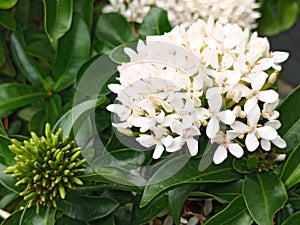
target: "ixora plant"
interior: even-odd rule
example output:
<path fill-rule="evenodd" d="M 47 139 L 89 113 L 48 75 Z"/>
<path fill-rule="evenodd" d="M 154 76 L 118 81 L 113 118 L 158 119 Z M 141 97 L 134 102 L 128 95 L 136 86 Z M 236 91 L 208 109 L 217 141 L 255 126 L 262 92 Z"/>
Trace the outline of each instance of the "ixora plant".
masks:
<path fill-rule="evenodd" d="M 128 21 L 118 13 L 103 13 L 103 2 L 88 0 L 30 0 L 0 2 L 0 74 L 0 225 L 38 225 L 42 224 L 107 225 L 220 225 L 289 225 L 298 224 L 300 219 L 300 178 L 299 87 L 283 100 L 278 93 L 278 79 L 284 62 L 289 56 L 287 52 L 273 51 L 268 41 L 258 33 L 242 28 L 237 24 L 229 24 L 212 17 L 172 28 L 168 20 L 167 12 L 153 6 L 139 23 Z M 284 9 L 294 9 L 293 0 Z M 279 21 L 286 25 L 285 17 L 281 15 Z M 269 6 L 271 1 L 264 1 L 262 7 Z M 223 1 L 210 1 L 218 4 Z M 247 12 L 257 7 L 252 6 Z"/>

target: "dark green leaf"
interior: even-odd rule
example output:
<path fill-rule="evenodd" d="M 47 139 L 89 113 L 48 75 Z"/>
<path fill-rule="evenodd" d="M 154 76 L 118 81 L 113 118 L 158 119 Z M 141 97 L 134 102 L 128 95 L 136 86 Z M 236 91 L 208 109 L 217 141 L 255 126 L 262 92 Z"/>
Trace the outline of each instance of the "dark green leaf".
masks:
<path fill-rule="evenodd" d="M 47 101 L 45 105 L 46 105 L 46 114 L 47 122 L 48 122 L 52 125 L 54 125 L 58 118 L 58 116 L 60 113 L 62 109 L 62 101 L 60 96 L 56 94 L 52 96 L 52 98 Z"/>
<path fill-rule="evenodd" d="M 22 210 L 18 210 L 20 211 L 15 211 L 15 212 L 11 214 L 11 216 L 4 220 L 1 224 L 2 225 L 18 225 L 23 212 Z"/>
<path fill-rule="evenodd" d="M 122 15 L 115 13 L 109 13 L 107 14 L 102 14 L 99 18 L 96 25 L 95 32 L 97 39 L 102 41 L 109 45 L 113 48 L 119 45 L 130 42 L 135 40 L 135 37 L 132 31 L 132 29 L 130 25 L 127 21 Z"/>
<path fill-rule="evenodd" d="M 52 63 L 54 60 L 55 55 L 54 50 L 50 45 L 50 44 L 49 40 L 38 40 L 40 41 L 35 41 L 35 42 L 27 46 L 27 51 L 31 56 L 36 57 L 40 59 L 46 60 Z"/>
<path fill-rule="evenodd" d="M 228 160 L 220 165 L 216 165 L 212 164 L 206 169 L 200 172 L 198 169 L 201 159 L 191 159 L 184 155 L 172 159 L 163 164 L 154 174 L 150 179 L 144 191 L 140 205 L 142 208 L 146 205 L 156 196 L 170 188 L 179 185 L 187 183 L 198 183 L 211 182 L 222 183 L 236 180 L 242 177 L 232 168 L 230 160 Z"/>
<path fill-rule="evenodd" d="M 297 21 L 299 9 L 299 4 L 295 2 L 292 0 L 278 0 L 278 16 L 281 30 L 283 31 L 288 29 Z"/>
<path fill-rule="evenodd" d="M 250 225 L 254 222 L 253 221 L 247 210 L 242 196 L 241 195 L 237 197 L 227 206 L 227 207 L 220 212 L 215 215 L 206 222 L 205 225 Z"/>
<path fill-rule="evenodd" d="M 277 34 L 280 30 L 280 27 L 278 22 L 276 19 L 274 10 L 272 6 L 272 3 L 269 3 L 269 1 L 265 1 L 265 4 L 262 5 L 260 10 L 262 14 L 262 16 L 258 21 L 259 26 L 258 29 L 259 33 L 263 35 L 267 35 L 268 36 Z"/>
<path fill-rule="evenodd" d="M 18 0 L 1 0 L 0 3 L 0 9 L 7 9 L 11 8 L 16 4 Z"/>
<path fill-rule="evenodd" d="M 58 208 L 63 211 L 66 215 L 72 218 L 84 221 L 90 221 L 102 218 L 108 215 L 114 211 L 119 205 L 119 204 L 116 200 L 109 198 L 103 197 L 99 197 L 93 196 L 95 197 L 87 196 L 75 195 L 68 194 L 65 200 L 62 200 L 58 202 Z"/>
<path fill-rule="evenodd" d="M 135 205 L 134 203 L 133 214 L 131 224 L 132 225 L 137 225 L 144 224 L 148 222 L 156 216 L 164 211 L 168 208 L 168 199 L 167 195 L 163 194 L 165 195 L 161 195 L 153 200 L 151 203 L 146 206 L 142 208 L 139 207 L 137 201 Z"/>
<path fill-rule="evenodd" d="M 7 167 L 0 163 L 0 184 L 7 188 L 8 189 L 16 193 L 19 193 L 21 189 L 16 187 L 15 185 L 16 181 L 16 179 L 12 178 L 11 175 L 7 174 L 4 174 L 4 170 L 5 171 Z"/>
<path fill-rule="evenodd" d="M 45 110 L 41 109 L 42 110 L 37 111 L 33 116 L 29 122 L 28 127 L 30 131 L 34 132 L 38 135 L 40 136 L 44 134 L 44 127 L 47 121 Z"/>
<path fill-rule="evenodd" d="M 51 208 L 44 207 L 40 207 L 39 209 L 39 213 L 36 213 L 36 211 L 35 207 L 30 207 L 32 208 L 25 208 L 23 212 L 22 216 L 20 219 L 19 225 L 54 225 L 55 223 L 55 218 L 56 210 Z"/>
<path fill-rule="evenodd" d="M 58 49 L 56 61 L 54 65 L 54 77 L 56 81 L 55 85 L 54 90 L 58 92 L 63 90 L 71 85 L 75 82 L 77 74 L 81 66 L 89 59 L 90 55 L 91 41 L 90 32 L 88 27 L 86 23 L 81 18 L 77 13 L 74 13 L 72 25 L 69 31 L 59 40 L 58 45 Z"/>
<path fill-rule="evenodd" d="M 5 84 L 1 84 L 0 87 L 0 111 L 4 112 L 5 111 L 13 110 L 24 106 L 33 103 L 47 95 L 45 92 L 41 92 L 36 89 L 35 87 L 27 85 L 14 83 L 9 83 Z"/>
<path fill-rule="evenodd" d="M 10 151 L 8 147 L 11 143 L 9 138 L 4 135 L 0 134 L 0 157 L 1 155 L 4 159 L 6 165 L 8 166 L 12 165 L 15 161 L 14 159 L 15 155 L 14 153 Z"/>
<path fill-rule="evenodd" d="M 287 146 L 286 151 L 289 151 L 295 148 L 300 142 L 300 108 L 298 105 L 300 97 L 300 86 L 298 86 L 280 105 L 278 109 L 280 113 L 280 120 L 282 121 L 282 125 L 280 129 L 279 128 L 279 133 L 287 143 Z"/>
<path fill-rule="evenodd" d="M 282 223 L 282 225 L 299 225 L 300 217 L 300 211 L 298 211 L 295 213 Z"/>
<path fill-rule="evenodd" d="M 159 8 L 152 8 L 145 17 L 142 23 L 139 28 L 139 34 L 144 36 L 151 35 L 162 35 L 166 32 L 169 32 L 171 29 L 172 28 L 168 20 L 167 12 L 166 11 Z"/>
<path fill-rule="evenodd" d="M 246 176 L 242 189 L 243 194 L 246 205 L 250 214 L 256 223 L 263 225 L 273 225 L 273 219 L 274 215 L 279 209 L 283 207 L 288 198 L 285 187 L 279 178 L 272 172 L 268 172 L 266 173 L 254 174 L 250 174 Z"/>
<path fill-rule="evenodd" d="M 130 60 L 129 56 L 124 52 L 124 48 L 129 47 L 127 44 L 122 44 L 124 45 L 121 45 L 115 48 L 111 51 L 109 55 L 112 61 L 117 63 L 120 64 L 125 62 L 129 62 Z"/>
<path fill-rule="evenodd" d="M 73 10 L 73 0 L 55 0 L 57 1 L 49 0 L 43 0 L 44 6 L 44 20 L 45 30 L 51 42 L 52 42 L 60 38 L 68 31 L 70 27 L 72 22 Z"/>
<path fill-rule="evenodd" d="M 76 0 L 74 3 L 74 12 L 77 12 L 85 22 L 88 26 L 90 32 L 92 28 L 93 17 L 94 5 L 94 0 Z"/>
<path fill-rule="evenodd" d="M 44 72 L 41 70 L 31 57 L 28 56 L 25 50 L 25 46 L 23 34 L 21 31 L 16 31 L 11 34 L 11 46 L 14 57 L 20 71 L 24 74 L 25 78 L 29 80 L 32 84 L 39 86 L 37 87 L 42 87 L 43 81 L 43 80 L 45 76 Z"/>
<path fill-rule="evenodd" d="M 300 182 L 300 144 L 295 148 L 289 156 L 287 160 L 286 160 L 281 173 L 280 177 L 284 184 L 287 189 L 291 188 L 291 187 Z"/>
<path fill-rule="evenodd" d="M 0 68 L 5 64 L 6 60 L 6 55 L 4 47 L 5 48 L 4 46 L 5 44 L 4 42 L 0 40 Z"/>
<path fill-rule="evenodd" d="M 195 185 L 187 184 L 189 185 L 185 185 L 169 190 L 168 193 L 168 201 L 169 209 L 175 224 L 178 225 L 180 224 L 180 218 L 183 204 L 187 199 L 190 193 L 195 189 Z"/>
<path fill-rule="evenodd" d="M 8 11 L 0 10 L 0 24 L 4 27 L 10 30 L 14 31 L 16 28 L 16 23 L 15 19 L 12 14 Z"/>
<path fill-rule="evenodd" d="M 4 128 L 2 120 L 0 120 L 0 135 L 7 136 L 6 129 Z"/>

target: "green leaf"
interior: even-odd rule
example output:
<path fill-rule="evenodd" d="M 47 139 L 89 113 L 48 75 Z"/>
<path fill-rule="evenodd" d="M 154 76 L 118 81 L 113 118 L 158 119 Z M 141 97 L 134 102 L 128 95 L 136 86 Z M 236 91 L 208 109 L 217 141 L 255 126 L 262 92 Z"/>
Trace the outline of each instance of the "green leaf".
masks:
<path fill-rule="evenodd" d="M 0 41 L 0 68 L 5 64 L 6 60 L 6 53 L 4 48 L 5 42 L 1 40 Z"/>
<path fill-rule="evenodd" d="M 300 182 L 300 143 L 291 153 L 286 161 L 285 161 L 280 177 L 284 184 L 287 189 L 288 189 Z"/>
<path fill-rule="evenodd" d="M 18 0 L 1 0 L 0 3 L 0 9 L 8 9 L 14 7 Z"/>
<path fill-rule="evenodd" d="M 8 166 L 12 165 L 15 161 L 14 159 L 15 155 L 14 153 L 10 151 L 8 147 L 11 143 L 9 138 L 7 136 L 0 134 L 0 157 L 1 155 L 4 159 L 5 164 Z"/>
<path fill-rule="evenodd" d="M 255 174 L 250 174 L 245 177 L 244 183 L 242 189 L 243 196 L 247 207 L 250 214 L 256 223 L 263 225 L 273 225 L 273 218 L 275 213 L 281 208 L 282 208 L 288 199 L 285 187 L 277 175 L 272 172 L 265 173 Z"/>
<path fill-rule="evenodd" d="M 300 211 L 298 211 L 291 216 L 286 219 L 282 224 L 283 225 L 299 225 L 300 217 Z"/>
<path fill-rule="evenodd" d="M 280 27 L 278 22 L 276 19 L 273 7 L 272 8 L 272 3 L 269 3 L 269 1 L 265 1 L 265 2 L 261 7 L 260 12 L 261 10 L 262 17 L 258 20 L 259 28 L 258 26 L 258 31 L 260 34 L 269 36 L 277 34 L 280 30 Z"/>
<path fill-rule="evenodd" d="M 2 120 L 0 120 L 0 135 L 7 136 L 6 129 L 4 127 Z"/>
<path fill-rule="evenodd" d="M 280 120 L 282 121 L 282 125 L 280 129 L 279 128 L 279 133 L 287 143 L 287 147 L 284 151 L 289 151 L 295 148 L 300 142 L 300 116 L 299 118 L 300 111 L 300 107 L 298 106 L 300 97 L 300 84 L 290 95 L 285 98 L 285 99 L 279 107 L 278 110 L 280 113 Z"/>
<path fill-rule="evenodd" d="M 47 121 L 45 109 L 41 109 L 34 114 L 29 122 L 28 127 L 29 130 L 34 132 L 38 135 L 40 136 L 44 134 L 44 128 Z"/>
<path fill-rule="evenodd" d="M 68 31 L 71 26 L 73 13 L 73 0 L 43 0 L 44 8 L 44 24 L 45 30 L 51 42 L 52 42 L 60 38 Z"/>
<path fill-rule="evenodd" d="M 55 223 L 55 219 L 56 209 L 49 208 L 45 207 L 40 207 L 39 209 L 39 213 L 37 213 L 35 207 L 30 207 L 32 208 L 25 208 L 23 211 L 22 215 L 18 224 L 21 225 L 54 225 Z"/>
<path fill-rule="evenodd" d="M 250 225 L 254 222 L 248 212 L 242 196 L 241 195 L 237 197 L 226 207 L 226 208 L 209 219 L 205 224 L 206 225 L 217 225 L 215 224 L 222 225 Z"/>
<path fill-rule="evenodd" d="M 52 125 L 54 125 L 57 120 L 58 117 L 62 109 L 62 101 L 60 95 L 54 94 L 56 95 L 53 95 L 51 99 L 50 99 L 45 103 L 46 109 L 46 117 L 48 122 Z"/>
<path fill-rule="evenodd" d="M 23 212 L 23 210 L 19 210 L 14 212 L 10 215 L 12 216 L 10 216 L 1 223 L 1 225 L 18 225 Z"/>
<path fill-rule="evenodd" d="M 143 208 L 138 207 L 138 203 L 139 199 L 138 200 L 134 206 L 133 210 L 133 214 L 132 218 L 131 225 L 137 225 L 144 224 L 148 222 L 156 216 L 163 212 L 164 211 L 168 208 L 168 199 L 167 195 L 164 194 L 153 200 L 153 202 L 152 202 Z"/>
<path fill-rule="evenodd" d="M 283 31 L 288 29 L 296 22 L 298 18 L 299 6 L 295 1 L 291 0 L 278 0 L 278 8 L 277 6 L 278 12 L 278 17 L 280 25 L 281 30 Z"/>
<path fill-rule="evenodd" d="M 89 29 L 87 25 L 81 18 L 77 13 L 74 13 L 72 25 L 69 31 L 59 40 L 58 45 L 57 57 L 53 69 L 54 73 L 54 77 L 56 81 L 54 89 L 56 92 L 60 92 L 74 83 L 76 79 L 76 76 L 79 71 L 80 67 L 88 60 L 90 56 L 91 40 L 90 33 Z"/>
<path fill-rule="evenodd" d="M 48 39 L 41 39 L 43 40 L 36 41 L 31 44 L 30 43 L 27 47 L 27 53 L 34 57 L 36 57 L 40 59 L 48 61 L 51 63 L 54 61 L 55 55 L 54 50 L 50 45 L 50 43 Z"/>
<path fill-rule="evenodd" d="M 165 10 L 158 8 L 152 8 L 145 17 L 139 28 L 139 34 L 144 36 L 151 35 L 162 35 L 166 32 L 169 32 L 172 28 L 168 20 L 167 12 Z"/>
<path fill-rule="evenodd" d="M 19 193 L 21 190 L 21 189 L 15 186 L 16 180 L 17 179 L 12 178 L 11 175 L 7 174 L 4 174 L 4 172 L 7 168 L 7 167 L 0 163 L 0 184 L 2 185 L 11 191 L 16 193 L 19 194 Z"/>
<path fill-rule="evenodd" d="M 195 188 L 195 186 L 190 184 L 186 185 L 180 186 L 179 187 L 172 189 L 168 191 L 168 201 L 169 209 L 175 224 L 178 225 L 180 224 L 180 218 L 183 204 L 187 199 L 189 195 Z"/>
<path fill-rule="evenodd" d="M 0 112 L 2 112 L 16 109 L 35 102 L 40 99 L 48 95 L 47 94 L 47 93 L 39 91 L 35 87 L 27 85 L 14 83 L 7 83 L 5 84 L 1 84 L 0 87 Z"/>
<path fill-rule="evenodd" d="M 102 41 L 104 42 L 113 48 L 119 45 L 130 42 L 135 40 L 135 37 L 132 31 L 131 25 L 127 22 L 126 18 L 119 14 L 115 13 L 109 13 L 107 14 L 102 14 L 99 18 L 96 24 L 95 31 L 95 35 L 97 39 Z"/>
<path fill-rule="evenodd" d="M 22 72 L 26 79 L 27 79 L 33 84 L 39 87 L 42 87 L 43 81 L 43 80 L 45 76 L 44 72 L 39 68 L 32 58 L 28 56 L 25 50 L 25 44 L 23 34 L 21 31 L 16 31 L 11 34 L 11 46 L 14 57 L 20 71 Z"/>
<path fill-rule="evenodd" d="M 4 27 L 10 30 L 14 31 L 16 28 L 16 21 L 12 14 L 8 11 L 0 10 L 0 24 Z"/>
<path fill-rule="evenodd" d="M 87 196 L 77 195 L 73 194 L 69 194 L 65 199 L 58 202 L 58 208 L 64 212 L 68 216 L 72 218 L 84 221 L 90 221 L 102 218 L 108 215 L 117 209 L 119 203 L 115 200 L 107 197 Z"/>
<path fill-rule="evenodd" d="M 74 3 L 74 12 L 77 12 L 85 22 L 87 25 L 89 29 L 90 32 L 92 28 L 93 19 L 94 5 L 94 0 L 76 0 Z"/>
<path fill-rule="evenodd" d="M 163 164 L 154 174 L 150 179 L 144 191 L 141 201 L 140 206 L 143 207 L 149 203 L 156 196 L 172 187 L 183 184 L 190 183 L 199 183 L 212 182 L 221 183 L 233 181 L 241 178 L 241 175 L 239 174 L 232 168 L 230 159 L 220 165 L 216 165 L 212 164 L 206 169 L 200 172 L 198 169 L 201 159 L 197 159 L 189 158 L 184 155 L 172 159 Z M 182 169 L 179 165 L 183 165 Z"/>

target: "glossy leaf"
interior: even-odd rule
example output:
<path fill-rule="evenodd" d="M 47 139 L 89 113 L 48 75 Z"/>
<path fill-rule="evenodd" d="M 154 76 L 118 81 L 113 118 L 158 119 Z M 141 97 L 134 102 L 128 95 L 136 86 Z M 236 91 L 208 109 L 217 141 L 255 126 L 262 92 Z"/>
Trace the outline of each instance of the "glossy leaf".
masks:
<path fill-rule="evenodd" d="M 280 113 L 280 120 L 282 121 L 282 125 L 280 129 L 279 128 L 279 133 L 287 143 L 287 148 L 284 150 L 289 151 L 295 148 L 300 142 L 300 119 L 299 115 L 300 113 L 300 109 L 298 105 L 299 104 L 300 94 L 300 86 L 298 86 L 289 96 L 285 98 L 285 99 L 279 107 L 278 110 Z"/>
<path fill-rule="evenodd" d="M 287 189 L 288 189 L 300 182 L 300 165 L 299 161 L 300 157 L 300 144 L 295 148 L 289 156 L 287 160 L 286 160 L 281 173 L 280 177 L 284 184 Z"/>
<path fill-rule="evenodd" d="M 50 41 L 54 41 L 60 38 L 68 31 L 70 27 L 72 22 L 73 10 L 73 0 L 55 0 L 57 1 L 49 0 L 43 0 L 44 8 L 44 20 L 45 30 L 50 40 Z"/>
<path fill-rule="evenodd" d="M 23 35 L 21 31 L 16 31 L 11 34 L 11 46 L 14 57 L 20 71 L 24 74 L 25 78 L 29 80 L 31 83 L 39 87 L 42 87 L 43 81 L 43 80 L 45 76 L 44 72 L 40 69 L 31 57 L 29 57 L 25 50 L 25 44 Z"/>
<path fill-rule="evenodd" d="M 278 22 L 276 19 L 271 3 L 268 2 L 270 1 L 265 1 L 265 2 L 261 7 L 262 17 L 258 20 L 258 24 L 259 24 L 258 30 L 260 34 L 267 35 L 269 36 L 277 34 L 279 31 L 280 33 L 280 27 Z"/>
<path fill-rule="evenodd" d="M 20 219 L 19 224 L 26 225 L 54 225 L 55 223 L 55 218 L 56 210 L 51 208 L 44 207 L 40 207 L 39 209 L 39 213 L 36 213 L 36 211 L 35 207 L 30 207 L 32 208 L 25 208 Z"/>
<path fill-rule="evenodd" d="M 178 225 L 180 224 L 180 218 L 183 204 L 187 199 L 189 195 L 195 188 L 195 186 L 193 185 L 188 184 L 188 185 L 179 186 L 179 187 L 172 189 L 168 191 L 168 201 L 169 209 L 175 224 Z"/>
<path fill-rule="evenodd" d="M 14 7 L 15 5 L 18 1 L 19 0 L 4 0 L 0 1 L 0 9 L 8 9 Z"/>
<path fill-rule="evenodd" d="M 273 219 L 274 215 L 279 209 L 283 207 L 286 202 L 288 198 L 285 187 L 277 175 L 271 172 L 255 174 L 250 174 L 245 177 L 244 183 L 242 189 L 243 196 L 247 207 L 250 214 L 256 223 L 263 225 L 273 225 Z"/>
<path fill-rule="evenodd" d="M 15 155 L 14 153 L 10 151 L 8 147 L 11 143 L 9 138 L 7 136 L 0 134 L 0 157 L 1 155 L 4 159 L 5 164 L 8 166 L 12 165 L 15 161 L 14 159 Z"/>
<path fill-rule="evenodd" d="M 93 19 L 94 7 L 94 0 L 77 0 L 75 1 L 74 2 L 74 12 L 78 13 L 85 22 L 87 25 L 89 29 L 90 32 L 92 28 Z"/>
<path fill-rule="evenodd" d="M 167 12 L 165 10 L 158 8 L 152 8 L 145 17 L 142 23 L 139 28 L 139 34 L 144 36 L 151 35 L 162 35 L 166 32 L 169 32 L 171 29 L 172 28 L 168 20 Z"/>
<path fill-rule="evenodd" d="M 58 208 L 63 211 L 66 215 L 72 218 L 84 221 L 90 221 L 102 218 L 108 215 L 114 211 L 119 205 L 119 204 L 116 200 L 109 198 L 103 197 L 89 196 L 73 195 L 69 194 L 64 200 L 58 202 Z"/>
<path fill-rule="evenodd" d="M 63 90 L 71 85 L 75 82 L 77 74 L 81 66 L 86 62 L 87 62 L 90 56 L 91 40 L 89 29 L 87 25 L 81 18 L 77 13 L 74 13 L 72 25 L 68 33 L 61 38 L 58 43 L 58 48 L 57 57 L 53 68 L 55 81 L 56 81 L 55 85 L 54 90 L 58 92 Z"/>
<path fill-rule="evenodd" d="M 2 185 L 11 191 L 17 193 L 17 194 L 19 193 L 21 189 L 15 186 L 16 180 L 17 179 L 12 178 L 10 174 L 4 174 L 4 170 L 5 171 L 7 167 L 0 163 L 0 184 Z"/>
<path fill-rule="evenodd" d="M 12 14 L 8 11 L 6 11 L 0 10 L 0 24 L 4 27 L 10 30 L 14 31 L 16 28 L 16 21 Z"/>
<path fill-rule="evenodd" d="M 46 114 L 45 110 L 44 109 L 40 109 L 34 114 L 29 122 L 28 126 L 29 130 L 35 132 L 38 136 L 44 135 L 44 128 L 47 121 Z"/>
<path fill-rule="evenodd" d="M 22 210 L 18 210 L 18 211 L 13 212 L 10 217 L 9 217 L 2 222 L 1 225 L 18 225 L 23 212 Z"/>
<path fill-rule="evenodd" d="M 96 36 L 98 40 L 100 40 L 104 42 L 113 48 L 119 45 L 130 42 L 135 40 L 135 37 L 132 31 L 131 25 L 127 22 L 126 18 L 119 14 L 115 13 L 109 13 L 107 14 L 102 14 L 99 18 L 96 24 L 95 32 L 95 36 Z"/>
<path fill-rule="evenodd" d="M 53 95 L 52 98 L 47 101 L 45 105 L 46 107 L 46 114 L 47 122 L 54 125 L 57 120 L 60 113 L 61 113 L 62 107 L 62 101 L 60 96 L 56 94 L 57 95 Z"/>
<path fill-rule="evenodd" d="M 153 202 L 142 208 L 140 208 L 138 207 L 138 203 L 134 204 L 133 213 L 131 224 L 132 225 L 137 225 L 144 224 L 148 222 L 156 216 L 164 211 L 168 208 L 168 199 L 167 195 L 164 194 L 153 200 Z"/>
<path fill-rule="evenodd" d="M 16 109 L 29 104 L 33 103 L 42 98 L 46 96 L 47 96 L 47 94 L 38 90 L 34 87 L 33 86 L 15 83 L 8 83 L 4 84 L 0 84 L 0 111 L 7 111 Z"/>
<path fill-rule="evenodd" d="M 217 225 L 215 224 L 222 225 L 250 225 L 254 222 L 248 212 L 242 196 L 241 195 L 237 197 L 226 207 L 226 208 L 209 219 L 205 224 L 206 225 Z"/>
<path fill-rule="evenodd" d="M 278 17 L 281 29 L 282 30 L 286 30 L 290 28 L 297 20 L 299 11 L 299 3 L 297 3 L 292 0 L 278 0 Z"/>
<path fill-rule="evenodd" d="M 282 224 L 283 225 L 298 225 L 300 220 L 300 211 L 298 211 L 291 216 L 286 219 Z"/>
<path fill-rule="evenodd" d="M 150 179 L 144 191 L 141 201 L 140 206 L 143 207 L 149 203 L 152 199 L 161 193 L 172 187 L 183 184 L 188 183 L 199 183 L 212 182 L 221 183 L 233 181 L 241 178 L 241 175 L 236 172 L 231 166 L 231 162 L 228 160 L 220 165 L 216 165 L 212 164 L 206 169 L 200 172 L 197 168 L 199 167 L 200 159 L 189 159 L 184 155 L 172 159 L 162 165 L 153 175 Z M 184 165 L 182 168 L 178 165 Z M 173 172 L 177 170 L 177 173 Z"/>
<path fill-rule="evenodd" d="M 36 41 L 33 43 L 27 46 L 27 53 L 34 57 L 36 57 L 40 59 L 46 60 L 52 63 L 54 60 L 55 55 L 54 50 L 50 45 L 50 43 L 48 39 L 41 39 L 43 40 Z"/>

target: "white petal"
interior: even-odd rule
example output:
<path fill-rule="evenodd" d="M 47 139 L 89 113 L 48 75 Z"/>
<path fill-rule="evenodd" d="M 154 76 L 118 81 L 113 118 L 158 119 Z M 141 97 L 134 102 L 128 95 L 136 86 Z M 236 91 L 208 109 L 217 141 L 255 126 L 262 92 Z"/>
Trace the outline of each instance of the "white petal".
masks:
<path fill-rule="evenodd" d="M 269 126 L 262 126 L 264 127 L 260 127 L 256 129 L 261 138 L 269 140 L 272 140 L 276 138 L 278 134 L 277 133 L 275 129 Z"/>
<path fill-rule="evenodd" d="M 236 118 L 235 113 L 230 110 L 224 110 L 226 111 L 219 112 L 218 115 L 219 119 L 225 124 L 230 125 L 234 122 Z"/>
<path fill-rule="evenodd" d="M 220 145 L 216 150 L 213 157 L 213 161 L 215 164 L 219 164 L 223 162 L 227 157 L 227 151 L 225 147 L 223 146 L 225 145 Z"/>
<path fill-rule="evenodd" d="M 151 135 L 142 135 L 139 137 L 135 139 L 143 146 L 148 148 L 153 146 L 153 145 L 157 144 L 157 142 L 153 136 Z"/>
<path fill-rule="evenodd" d="M 247 149 L 251 152 L 255 151 L 258 147 L 259 146 L 259 142 L 254 132 L 250 133 L 246 136 L 245 142 Z"/>
<path fill-rule="evenodd" d="M 206 92 L 206 97 L 207 99 L 211 99 L 214 95 L 221 95 L 221 91 L 219 87 L 212 87 L 214 88 L 209 88 Z"/>
<path fill-rule="evenodd" d="M 146 117 L 134 117 L 131 122 L 133 126 L 138 127 L 140 127 L 140 132 L 145 132 L 150 129 L 151 125 L 151 120 L 150 120 Z"/>
<path fill-rule="evenodd" d="M 184 144 L 185 143 L 181 136 L 177 137 L 176 136 L 173 140 L 172 144 L 166 148 L 166 151 L 169 152 L 174 152 L 180 150 Z"/>
<path fill-rule="evenodd" d="M 163 138 L 162 142 L 165 147 L 169 147 L 172 143 L 173 141 L 173 137 L 169 135 L 167 137 Z"/>
<path fill-rule="evenodd" d="M 160 157 L 162 154 L 164 150 L 164 146 L 163 148 L 162 144 L 158 143 L 160 144 L 157 144 L 154 150 L 154 152 L 152 157 L 153 159 L 157 159 L 160 158 Z"/>
<path fill-rule="evenodd" d="M 235 121 L 231 126 L 232 129 L 240 133 L 244 133 L 248 132 L 250 128 L 245 124 L 239 121 Z"/>
<path fill-rule="evenodd" d="M 279 99 L 278 98 L 275 102 L 271 103 L 264 103 L 263 108 L 264 111 L 271 112 L 277 107 L 279 103 Z"/>
<path fill-rule="evenodd" d="M 268 76 L 268 74 L 262 71 L 260 71 L 256 73 L 253 77 L 251 81 L 251 86 L 253 89 L 254 90 L 260 90 L 263 86 L 265 83 Z"/>
<path fill-rule="evenodd" d="M 270 141 L 265 139 L 261 139 L 261 146 L 263 150 L 268 151 L 271 149 L 271 142 Z"/>
<path fill-rule="evenodd" d="M 126 107 L 124 105 L 116 104 L 111 104 L 109 105 L 105 108 L 109 111 L 117 114 L 121 121 L 123 121 L 127 120 L 127 119 L 130 115 L 131 114 L 131 110 L 130 110 Z"/>
<path fill-rule="evenodd" d="M 184 115 L 182 118 L 182 129 L 186 129 L 192 127 L 194 120 L 194 118 L 190 115 Z"/>
<path fill-rule="evenodd" d="M 108 87 L 113 93 L 119 94 L 120 92 L 123 88 L 123 86 L 119 84 L 109 84 Z"/>
<path fill-rule="evenodd" d="M 194 140 L 196 139 L 190 138 L 186 140 L 187 142 L 187 146 L 189 150 L 190 155 L 193 156 L 197 155 L 198 151 L 198 141 Z"/>
<path fill-rule="evenodd" d="M 280 128 L 281 126 L 281 122 L 278 120 L 271 120 L 267 122 L 266 121 L 265 126 L 269 126 L 275 129 L 276 130 Z"/>
<path fill-rule="evenodd" d="M 189 222 L 185 225 L 197 225 L 199 221 L 199 218 L 197 216 L 193 216 L 193 217 L 189 219 Z"/>
<path fill-rule="evenodd" d="M 263 91 L 260 91 L 258 95 L 257 95 L 259 100 L 266 103 L 272 103 L 278 100 L 279 96 L 279 95 L 276 91 L 272 90 L 267 90 Z"/>
<path fill-rule="evenodd" d="M 228 130 L 226 133 L 226 140 L 229 141 L 235 139 L 237 136 L 238 138 L 239 133 L 237 131 L 233 130 Z"/>
<path fill-rule="evenodd" d="M 177 120 L 173 120 L 175 121 L 171 122 L 170 127 L 172 132 L 177 133 L 175 134 L 181 135 L 183 131 L 182 127 L 182 123 Z"/>
<path fill-rule="evenodd" d="M 171 114 L 167 115 L 164 119 L 163 124 L 163 126 L 168 127 L 170 127 L 172 122 L 180 118 L 179 117 L 177 114 Z"/>
<path fill-rule="evenodd" d="M 252 109 L 256 104 L 257 106 L 258 100 L 256 96 L 252 96 L 251 98 L 247 99 L 247 102 L 246 100 L 244 107 L 244 111 L 247 113 L 245 114 L 249 114 Z"/>
<path fill-rule="evenodd" d="M 277 63 L 281 63 L 285 61 L 286 61 L 289 56 L 289 53 L 288 52 L 284 52 L 276 51 L 277 52 L 273 52 L 274 61 Z"/>
<path fill-rule="evenodd" d="M 235 143 L 231 143 L 228 145 L 228 149 L 232 155 L 233 155 L 237 158 L 238 158 L 242 157 L 244 153 L 243 149 L 239 144 Z"/>
<path fill-rule="evenodd" d="M 221 108 L 223 101 L 223 99 L 221 95 L 214 95 L 212 98 L 208 99 L 208 104 L 211 109 L 215 112 L 219 112 Z"/>
<path fill-rule="evenodd" d="M 258 105 L 256 105 L 258 104 L 254 105 L 252 109 L 250 111 L 248 115 L 247 113 L 248 124 L 250 127 L 255 126 L 256 126 L 259 120 L 260 116 L 261 112 L 260 114 L 260 109 Z"/>
<path fill-rule="evenodd" d="M 220 128 L 219 123 L 219 121 L 214 117 L 212 117 L 209 121 L 206 129 L 206 133 L 209 138 L 213 138 L 215 135 L 216 137 L 216 135 Z"/>
<path fill-rule="evenodd" d="M 287 144 L 286 144 L 285 140 L 283 140 L 279 135 L 274 139 L 270 141 L 275 145 L 280 148 L 286 148 Z"/>

